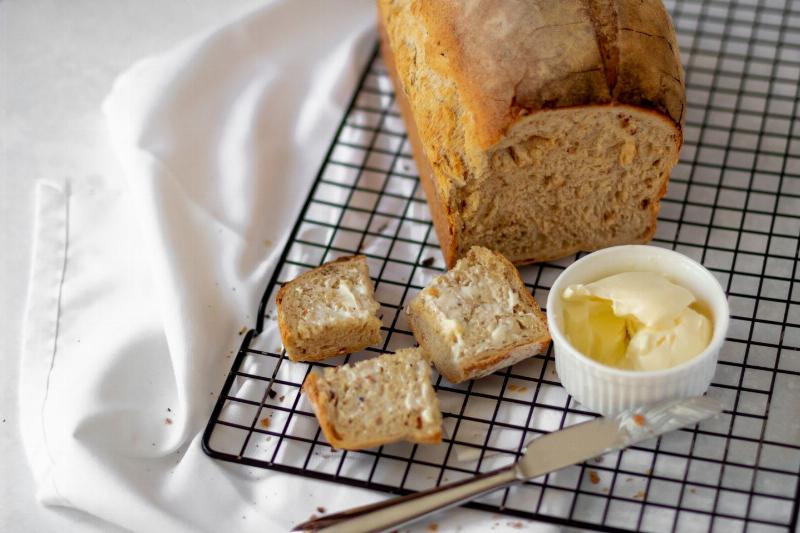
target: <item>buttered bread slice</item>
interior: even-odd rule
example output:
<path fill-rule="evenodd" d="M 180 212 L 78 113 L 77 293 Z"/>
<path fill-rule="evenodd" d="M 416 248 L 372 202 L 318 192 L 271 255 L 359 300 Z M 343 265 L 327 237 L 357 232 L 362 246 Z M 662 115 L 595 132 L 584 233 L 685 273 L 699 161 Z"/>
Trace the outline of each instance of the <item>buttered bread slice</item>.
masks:
<path fill-rule="evenodd" d="M 335 449 L 362 449 L 402 440 L 418 443 L 440 443 L 442 419 L 437 397 L 432 386 L 430 365 L 419 348 L 409 348 L 356 363 L 327 368 L 320 374 L 310 373 L 303 386 L 303 392 L 308 396 L 326 439 Z"/>
<path fill-rule="evenodd" d="M 522 281 L 516 268 L 502 255 L 482 247 L 473 247 L 451 270 L 435 279 L 411 301 L 407 309 L 410 326 L 418 342 L 438 370 L 450 381 L 455 383 L 484 376 L 545 350 L 550 340 L 545 316 L 537 303 Z"/>
<path fill-rule="evenodd" d="M 294 361 L 317 361 L 360 350 L 381 341 L 380 331 L 381 321 L 377 315 L 380 306 L 374 297 L 374 290 L 364 255 L 340 258 L 301 275 L 281 287 L 276 298 L 278 322 L 281 338 L 289 358 Z"/>

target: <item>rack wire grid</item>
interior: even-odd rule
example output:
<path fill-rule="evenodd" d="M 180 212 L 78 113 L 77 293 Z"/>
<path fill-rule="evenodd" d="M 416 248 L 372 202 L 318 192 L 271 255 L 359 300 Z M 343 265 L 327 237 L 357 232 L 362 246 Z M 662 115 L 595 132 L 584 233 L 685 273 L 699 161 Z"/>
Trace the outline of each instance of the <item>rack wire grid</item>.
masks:
<path fill-rule="evenodd" d="M 800 68 L 800 0 L 748 1 L 687 0 L 667 2 L 678 32 L 687 80 L 688 113 L 680 162 L 674 169 L 653 244 L 680 251 L 702 263 L 716 275 L 728 294 L 733 319 L 709 394 L 725 403 L 724 416 L 481 498 L 469 506 L 548 522 L 606 530 L 689 531 L 787 531 L 796 528 L 800 487 L 800 279 L 798 249 L 800 230 L 800 135 L 797 130 Z M 402 311 L 406 303 L 444 267 L 389 78 L 376 51 L 367 67 L 263 297 L 254 330 L 247 332 L 212 414 L 202 442 L 208 455 L 229 461 L 400 494 L 423 490 L 513 462 L 529 439 L 596 416 L 571 399 L 559 383 L 551 352 L 528 360 L 480 380 L 455 385 L 434 374 L 444 418 L 444 438 L 441 445 L 394 444 L 357 452 L 333 450 L 325 440 L 300 385 L 314 366 L 336 365 L 415 344 Z M 365 351 L 321 363 L 292 363 L 282 350 L 275 321 L 274 296 L 282 283 L 324 262 L 356 252 L 366 255 L 381 306 L 383 342 Z M 545 302 L 550 283 L 578 256 L 522 268 L 522 276 L 539 302 Z"/>

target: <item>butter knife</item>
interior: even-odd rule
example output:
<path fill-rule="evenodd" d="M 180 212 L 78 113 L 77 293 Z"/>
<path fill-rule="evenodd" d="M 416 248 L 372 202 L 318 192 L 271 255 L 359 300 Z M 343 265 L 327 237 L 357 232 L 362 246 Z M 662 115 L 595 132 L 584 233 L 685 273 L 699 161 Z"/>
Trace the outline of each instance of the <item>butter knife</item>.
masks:
<path fill-rule="evenodd" d="M 331 533 L 362 533 L 375 532 L 397 527 L 415 521 L 435 512 L 458 505 L 499 489 L 524 482 L 611 451 L 615 451 L 683 427 L 693 425 L 722 412 L 722 405 L 714 399 L 701 396 L 686 399 L 666 401 L 625 411 L 613 417 L 599 418 L 562 429 L 534 439 L 528 444 L 519 460 L 514 464 L 467 479 L 400 497 L 311 520 L 298 525 L 292 531 L 317 531 Z"/>

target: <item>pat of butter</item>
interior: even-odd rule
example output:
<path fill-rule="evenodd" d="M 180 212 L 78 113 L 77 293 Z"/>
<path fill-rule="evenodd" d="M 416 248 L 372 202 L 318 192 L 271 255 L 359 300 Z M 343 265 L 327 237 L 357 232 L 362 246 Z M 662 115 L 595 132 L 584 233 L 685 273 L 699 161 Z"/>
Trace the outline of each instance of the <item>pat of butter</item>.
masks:
<path fill-rule="evenodd" d="M 343 281 L 338 285 L 337 290 L 342 303 L 346 306 L 354 308 L 358 307 L 357 301 L 354 292 L 353 294 L 352 286 L 348 283 Z"/>
<path fill-rule="evenodd" d="M 694 296 L 690 291 L 671 282 L 656 272 L 628 272 L 618 274 L 584 285 L 578 284 L 567 287 L 562 295 L 564 302 L 565 333 L 575 348 L 601 363 L 620 368 L 639 370 L 659 370 L 678 365 L 702 352 L 711 340 L 711 321 L 696 308 Z"/>
<path fill-rule="evenodd" d="M 620 317 L 632 316 L 648 326 L 654 326 L 665 320 L 673 319 L 684 309 L 694 302 L 695 298 L 690 291 L 671 282 L 658 273 L 648 272 L 626 272 L 607 277 L 586 285 L 576 284 L 566 288 L 563 296 L 565 300 L 583 299 L 592 297 L 610 301 L 615 315 Z"/>

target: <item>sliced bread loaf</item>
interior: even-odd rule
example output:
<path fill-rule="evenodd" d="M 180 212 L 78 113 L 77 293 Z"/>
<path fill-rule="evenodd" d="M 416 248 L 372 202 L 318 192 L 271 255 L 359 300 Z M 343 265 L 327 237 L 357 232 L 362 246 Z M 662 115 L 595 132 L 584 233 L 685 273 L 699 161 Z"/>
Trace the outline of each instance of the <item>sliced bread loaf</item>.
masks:
<path fill-rule="evenodd" d="M 440 372 L 453 383 L 484 376 L 545 350 L 550 340 L 545 317 L 537 303 L 522 281 L 516 268 L 502 255 L 482 247 L 473 247 L 451 270 L 435 279 L 411 301 L 407 309 L 410 326 L 418 342 Z"/>
<path fill-rule="evenodd" d="M 374 291 L 364 255 L 340 258 L 301 275 L 281 287 L 276 298 L 278 323 L 282 341 L 289 358 L 294 361 L 316 361 L 360 350 L 381 340 L 380 330 L 381 322 L 377 315 L 380 306 L 374 297 Z"/>
<path fill-rule="evenodd" d="M 401 440 L 419 443 L 438 443 L 441 439 L 441 414 L 437 398 L 431 383 L 431 369 L 421 350 L 417 348 L 410 348 L 356 363 L 323 369 L 322 375 L 310 373 L 303 386 L 303 392 L 308 396 L 326 439 L 334 448 L 351 449 L 363 449 Z"/>

